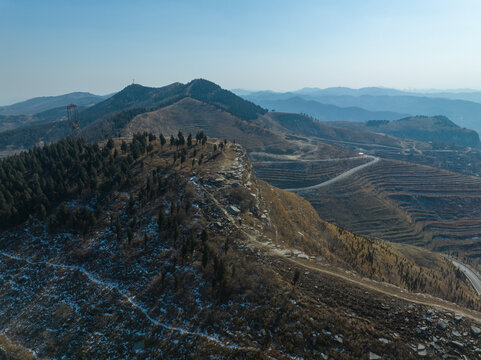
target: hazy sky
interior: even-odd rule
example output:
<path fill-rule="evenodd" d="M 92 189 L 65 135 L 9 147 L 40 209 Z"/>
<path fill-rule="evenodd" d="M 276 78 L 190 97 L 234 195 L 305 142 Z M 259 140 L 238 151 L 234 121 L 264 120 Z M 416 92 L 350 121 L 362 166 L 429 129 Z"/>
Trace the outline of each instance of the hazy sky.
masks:
<path fill-rule="evenodd" d="M 322 87 L 339 86 L 359 87 L 380 86 L 399 88 L 481 88 L 481 0 L 408 0 L 396 1 L 352 0 L 272 1 L 252 0 L 190 0 L 114 1 L 106 0 L 50 1 L 0 0 L 0 105 L 36 96 L 60 94 L 75 91 L 86 91 L 103 94 L 119 90 L 132 82 L 153 86 L 160 86 L 177 81 L 184 82 L 201 77 L 211 80 L 226 88 L 292 90 L 308 86 Z"/>

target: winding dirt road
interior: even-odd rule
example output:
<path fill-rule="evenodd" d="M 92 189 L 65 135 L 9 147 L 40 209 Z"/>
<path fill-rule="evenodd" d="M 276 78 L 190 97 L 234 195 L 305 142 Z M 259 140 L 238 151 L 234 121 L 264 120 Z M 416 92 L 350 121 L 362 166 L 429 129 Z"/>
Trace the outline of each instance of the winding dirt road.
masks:
<path fill-rule="evenodd" d="M 455 266 L 457 268 L 463 272 L 471 283 L 478 294 L 479 295 L 481 296 L 481 276 L 473 269 L 470 266 L 463 263 L 458 260 L 448 257 L 448 258 Z"/>
<path fill-rule="evenodd" d="M 298 188 L 282 189 L 290 192 L 298 192 L 312 190 L 322 188 L 349 177 L 365 168 L 370 166 L 380 161 L 379 157 L 368 155 L 364 155 L 364 158 L 369 158 L 373 159 L 370 162 L 360 165 L 349 170 L 331 179 L 312 186 Z"/>

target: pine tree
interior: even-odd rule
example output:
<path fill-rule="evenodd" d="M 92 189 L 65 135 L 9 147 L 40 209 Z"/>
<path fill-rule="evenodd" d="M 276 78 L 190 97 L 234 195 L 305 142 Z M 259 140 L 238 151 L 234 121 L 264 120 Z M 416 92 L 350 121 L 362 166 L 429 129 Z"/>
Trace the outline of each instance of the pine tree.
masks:
<path fill-rule="evenodd" d="M 42 219 L 46 217 L 47 213 L 46 209 L 44 205 L 45 204 L 41 204 L 40 206 L 40 210 L 38 216 L 39 214 L 40 219 Z M 13 211 L 12 212 L 13 214 Z"/>
<path fill-rule="evenodd" d="M 112 139 L 110 137 L 106 145 L 106 147 L 108 150 L 112 150 L 114 147 L 114 143 Z"/>
<path fill-rule="evenodd" d="M 165 217 L 163 209 L 162 208 L 159 210 L 158 221 L 158 226 L 159 230 L 162 230 L 165 222 Z"/>
<path fill-rule="evenodd" d="M 201 240 L 204 245 L 208 240 L 208 235 L 205 229 L 204 229 L 201 234 Z"/>
<path fill-rule="evenodd" d="M 166 140 L 162 133 L 160 133 L 159 137 L 161 146 L 163 149 L 164 144 L 165 146 Z"/>
<path fill-rule="evenodd" d="M 209 254 L 210 250 L 208 245 L 205 243 L 204 242 L 202 257 L 202 267 L 205 268 L 207 266 L 209 258 Z"/>
<path fill-rule="evenodd" d="M 122 154 L 125 154 L 127 151 L 127 146 L 126 142 L 122 140 L 121 147 L 120 146 Z"/>
<path fill-rule="evenodd" d="M 118 216 L 116 219 L 115 228 L 117 237 L 117 241 L 120 242 L 122 232 L 122 228 L 121 224 L 120 219 Z"/>
<path fill-rule="evenodd" d="M 296 268 L 292 282 L 293 285 L 295 286 L 297 283 L 300 277 L 300 273 L 299 269 Z"/>
<path fill-rule="evenodd" d="M 183 146 L 185 143 L 185 139 L 181 131 L 179 131 L 177 136 L 178 140 L 178 145 Z"/>

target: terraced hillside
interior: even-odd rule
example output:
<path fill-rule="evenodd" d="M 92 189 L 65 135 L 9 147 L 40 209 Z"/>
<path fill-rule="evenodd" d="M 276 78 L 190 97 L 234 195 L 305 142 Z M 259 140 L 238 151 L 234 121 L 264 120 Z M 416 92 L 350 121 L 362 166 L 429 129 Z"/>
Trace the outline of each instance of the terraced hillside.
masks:
<path fill-rule="evenodd" d="M 431 167 L 404 162 L 384 159 L 364 170 L 325 188 L 302 192 L 302 195 L 312 203 L 321 217 L 334 222 L 356 233 L 379 237 L 386 240 L 421 245 L 439 251 L 469 251 L 470 256 L 475 257 L 481 255 L 481 241 L 477 238 L 481 231 L 481 179 Z"/>
<path fill-rule="evenodd" d="M 369 158 L 361 156 L 348 158 L 302 161 L 291 160 L 281 161 L 262 161 L 254 162 L 255 172 L 259 177 L 275 186 L 282 188 L 294 188 L 314 185 L 328 180 L 339 175 L 349 169 L 369 162 Z"/>
<path fill-rule="evenodd" d="M 337 126 L 379 133 L 389 134 L 401 138 L 408 138 L 428 142 L 430 141 L 440 143 L 455 144 L 463 146 L 476 147 L 480 147 L 479 136 L 474 130 L 465 129 L 460 127 L 444 116 L 435 116 L 431 117 L 425 116 L 415 116 L 393 121 L 381 120 L 373 120 L 365 122 L 340 122 L 336 123 Z"/>
<path fill-rule="evenodd" d="M 317 140 L 348 150 L 355 152 L 363 152 L 379 157 L 411 162 L 423 165 L 432 166 L 469 175 L 481 176 L 481 151 L 478 146 L 475 148 L 457 145 L 453 143 L 443 143 L 434 141 L 430 142 L 425 142 L 408 138 L 398 138 L 388 135 L 363 131 L 354 126 L 348 134 L 340 132 L 333 137 L 322 134 L 317 135 L 313 134 Z M 346 126 L 346 123 L 335 123 L 336 126 Z M 371 138 L 364 134 L 370 134 Z M 375 128 L 370 130 L 375 132 Z"/>

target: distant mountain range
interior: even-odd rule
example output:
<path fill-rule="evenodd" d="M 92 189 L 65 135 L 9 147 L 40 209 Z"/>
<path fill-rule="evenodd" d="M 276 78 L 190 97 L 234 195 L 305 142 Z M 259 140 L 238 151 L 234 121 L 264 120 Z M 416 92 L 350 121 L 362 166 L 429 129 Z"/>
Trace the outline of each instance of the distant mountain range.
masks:
<path fill-rule="evenodd" d="M 247 94 L 237 90 L 240 95 L 246 99 L 265 107 L 272 107 L 284 111 L 305 113 L 320 120 L 337 121 L 365 121 L 369 116 L 371 121 L 380 119 L 379 115 L 383 115 L 385 120 L 391 120 L 403 118 L 407 115 L 422 115 L 429 116 L 444 115 L 462 127 L 473 129 L 481 134 L 481 92 L 431 92 L 423 93 L 405 92 L 393 89 L 377 88 L 370 88 L 354 89 L 340 87 L 327 89 L 307 88 L 292 92 L 280 93 L 269 91 L 251 92 Z M 326 107 L 325 105 L 336 106 L 341 109 Z M 378 112 L 388 112 L 386 115 Z M 349 112 L 344 108 L 350 108 Z"/>
<path fill-rule="evenodd" d="M 10 105 L 0 107 L 0 115 L 20 115 L 35 114 L 56 108 L 66 106 L 73 103 L 79 106 L 87 106 L 96 104 L 110 97 L 113 94 L 101 96 L 85 92 L 75 92 L 58 96 L 37 97 L 28 100 Z"/>
<path fill-rule="evenodd" d="M 320 121 L 357 121 L 380 120 L 396 120 L 404 117 L 409 114 L 389 111 L 370 111 L 356 106 L 344 107 L 328 104 L 324 104 L 314 100 L 309 100 L 299 96 L 286 99 L 272 100 L 261 100 L 257 101 L 262 106 L 276 111 L 298 113 L 304 113 L 315 118 Z M 246 98 L 249 99 L 248 95 Z"/>
<path fill-rule="evenodd" d="M 79 112 L 102 101 L 109 98 L 111 95 L 100 96 L 85 92 L 75 92 L 58 96 L 38 97 L 7 106 L 0 107 L 0 132 L 7 131 L 29 126 L 37 126 L 46 123 L 51 123 L 66 120 L 67 116 L 66 106 L 73 103 L 77 105 Z"/>
<path fill-rule="evenodd" d="M 410 96 L 436 98 L 444 98 L 454 100 L 463 100 L 481 103 L 481 91 L 471 90 L 473 89 L 451 90 L 437 90 L 415 91 L 406 91 L 382 87 L 367 87 L 356 89 L 345 87 L 331 87 L 323 89 L 310 87 L 307 87 L 291 92 L 258 91 L 252 91 L 241 89 L 234 89 L 231 91 L 240 96 L 259 95 L 261 94 L 270 95 L 274 94 L 279 95 L 284 94 L 289 97 L 297 95 L 316 97 L 321 96 L 326 96 L 330 95 L 337 96 L 347 95 L 352 96 L 360 96 L 364 95 L 377 96 Z"/>

